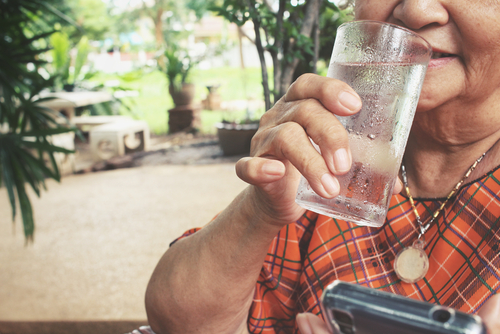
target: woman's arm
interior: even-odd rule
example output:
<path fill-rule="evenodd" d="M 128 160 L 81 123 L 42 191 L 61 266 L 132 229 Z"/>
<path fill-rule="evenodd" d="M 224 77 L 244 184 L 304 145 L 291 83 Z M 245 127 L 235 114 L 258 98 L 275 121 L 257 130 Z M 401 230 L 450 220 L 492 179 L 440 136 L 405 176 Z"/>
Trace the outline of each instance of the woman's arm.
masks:
<path fill-rule="evenodd" d="M 192 235 L 175 243 L 165 254 L 155 270 L 148 287 L 146 297 L 146 304 L 150 325 L 156 333 L 196 333 L 203 327 L 203 333 L 246 333 L 246 322 L 256 282 L 270 243 L 279 230 L 279 225 L 260 224 L 262 216 L 247 204 L 250 188 L 237 197 L 230 206 L 213 221 L 204 228 Z"/>
<path fill-rule="evenodd" d="M 252 157 L 241 159 L 236 165 L 236 171 L 239 177 L 251 185 L 245 190 L 211 223 L 191 236 L 176 242 L 163 256 L 153 274 L 146 293 L 146 307 L 151 328 L 159 334 L 192 333 L 246 333 L 248 313 L 252 301 L 255 285 L 268 249 L 273 239 L 282 227 L 299 219 L 305 210 L 295 203 L 295 197 L 301 173 L 306 177 L 315 191 L 326 198 L 332 198 L 338 194 L 339 188 L 335 175 L 348 171 L 351 163 L 346 131 L 333 114 L 348 115 L 358 111 L 362 105 L 356 93 L 348 86 L 338 80 L 312 75 L 304 75 L 291 86 L 285 97 L 262 117 L 258 131 L 252 141 Z M 320 147 L 323 155 L 318 154 L 308 139 L 313 139 Z"/>

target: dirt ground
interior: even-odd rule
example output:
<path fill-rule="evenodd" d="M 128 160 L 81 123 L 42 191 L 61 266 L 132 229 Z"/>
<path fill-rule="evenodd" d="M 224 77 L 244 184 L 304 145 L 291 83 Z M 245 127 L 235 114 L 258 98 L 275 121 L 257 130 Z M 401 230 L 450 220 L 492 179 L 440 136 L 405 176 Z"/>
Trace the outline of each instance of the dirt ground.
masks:
<path fill-rule="evenodd" d="M 243 156 L 225 156 L 218 143 L 217 136 L 209 134 L 203 135 L 196 135 L 182 132 L 174 134 L 161 136 L 152 136 L 150 140 L 151 144 L 150 150 L 146 152 L 138 152 L 130 155 L 131 160 L 131 167 L 154 166 L 169 164 L 176 165 L 200 165 L 226 163 L 233 163 Z M 92 161 L 88 144 L 77 141 L 76 146 L 77 153 L 76 170 L 81 173 L 88 172 L 92 169 L 99 168 L 103 166 L 97 166 Z"/>
<path fill-rule="evenodd" d="M 0 189 L 0 298 L 0 334 L 61 333 L 125 333 L 147 322 L 143 302 L 146 285 L 157 262 L 173 240 L 189 228 L 203 226 L 218 212 L 224 209 L 246 185 L 235 176 L 234 164 L 240 157 L 224 157 L 214 136 L 195 136 L 183 134 L 152 138 L 152 151 L 134 154 L 130 167 L 93 172 L 88 150 L 84 145 L 78 145 L 77 166 L 79 174 L 65 176 L 60 183 L 48 180 L 47 189 L 40 198 L 30 193 L 35 216 L 36 229 L 34 243 L 26 246 L 19 215 L 12 225 L 10 208 L 5 189 Z"/>

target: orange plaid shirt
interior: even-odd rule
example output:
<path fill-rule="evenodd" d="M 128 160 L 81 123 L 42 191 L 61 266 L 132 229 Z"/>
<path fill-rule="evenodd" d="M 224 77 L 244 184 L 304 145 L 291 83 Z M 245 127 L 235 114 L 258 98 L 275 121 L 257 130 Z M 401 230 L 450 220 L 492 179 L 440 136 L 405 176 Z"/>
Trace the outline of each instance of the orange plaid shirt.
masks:
<path fill-rule="evenodd" d="M 493 295 L 500 290 L 500 258 L 499 254 L 500 224 L 500 171 L 498 167 L 483 178 L 464 185 L 456 196 L 446 205 L 444 210 L 426 233 L 427 244 L 425 250 L 429 257 L 430 267 L 424 279 L 414 284 L 405 283 L 399 280 L 393 269 L 394 258 L 401 249 L 412 244 L 418 238 L 417 223 L 408 199 L 402 195 L 396 195 L 392 198 L 386 222 L 382 228 L 361 227 L 351 223 L 308 212 L 298 221 L 283 228 L 275 238 L 269 250 L 258 281 L 248 320 L 248 328 L 251 333 L 299 333 L 295 323 L 295 315 L 300 312 L 310 312 L 321 315 L 320 298 L 325 287 L 334 280 L 339 279 L 433 303 L 445 305 L 469 313 L 475 313 Z M 416 206 L 423 221 L 427 221 L 444 199 L 438 200 L 417 200 Z M 195 232 L 191 229 L 184 236 Z"/>

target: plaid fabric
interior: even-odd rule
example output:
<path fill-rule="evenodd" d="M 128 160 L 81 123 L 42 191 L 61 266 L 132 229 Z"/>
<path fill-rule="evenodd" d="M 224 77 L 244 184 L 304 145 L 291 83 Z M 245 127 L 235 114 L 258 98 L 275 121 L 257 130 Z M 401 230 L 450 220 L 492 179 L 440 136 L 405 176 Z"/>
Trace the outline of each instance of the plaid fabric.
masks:
<path fill-rule="evenodd" d="M 500 288 L 500 258 L 499 254 L 500 224 L 500 170 L 497 169 L 480 180 L 464 185 L 456 197 L 449 202 L 434 224 L 425 234 L 427 243 L 425 250 L 429 257 L 430 267 L 426 277 L 413 285 L 399 280 L 393 269 L 394 258 L 401 249 L 412 244 L 418 238 L 417 223 L 408 199 L 401 195 L 393 196 L 386 223 L 382 228 L 363 227 L 343 221 L 308 212 L 298 221 L 283 228 L 275 238 L 269 250 L 259 278 L 249 316 L 248 326 L 251 333 L 299 333 L 294 323 L 297 312 L 309 312 L 320 314 L 320 297 L 325 287 L 334 280 L 339 279 L 433 303 L 445 305 L 473 314 Z M 439 206 L 442 200 L 418 200 L 416 206 L 424 223 Z M 191 229 L 185 235 L 196 232 Z"/>

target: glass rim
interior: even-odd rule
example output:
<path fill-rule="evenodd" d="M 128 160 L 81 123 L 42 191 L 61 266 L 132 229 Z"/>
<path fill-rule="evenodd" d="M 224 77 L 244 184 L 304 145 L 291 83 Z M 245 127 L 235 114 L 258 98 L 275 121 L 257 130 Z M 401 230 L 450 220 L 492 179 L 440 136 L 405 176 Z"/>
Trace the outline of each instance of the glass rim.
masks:
<path fill-rule="evenodd" d="M 401 30 L 424 41 L 428 48 L 431 52 L 432 54 L 432 47 L 430 43 L 423 37 L 415 32 L 407 28 L 394 24 L 382 21 L 372 20 L 354 20 L 352 21 L 346 22 L 340 25 L 338 28 L 339 29 L 345 26 L 353 24 L 371 24 L 383 26 L 383 25 L 388 26 L 392 28 Z"/>

